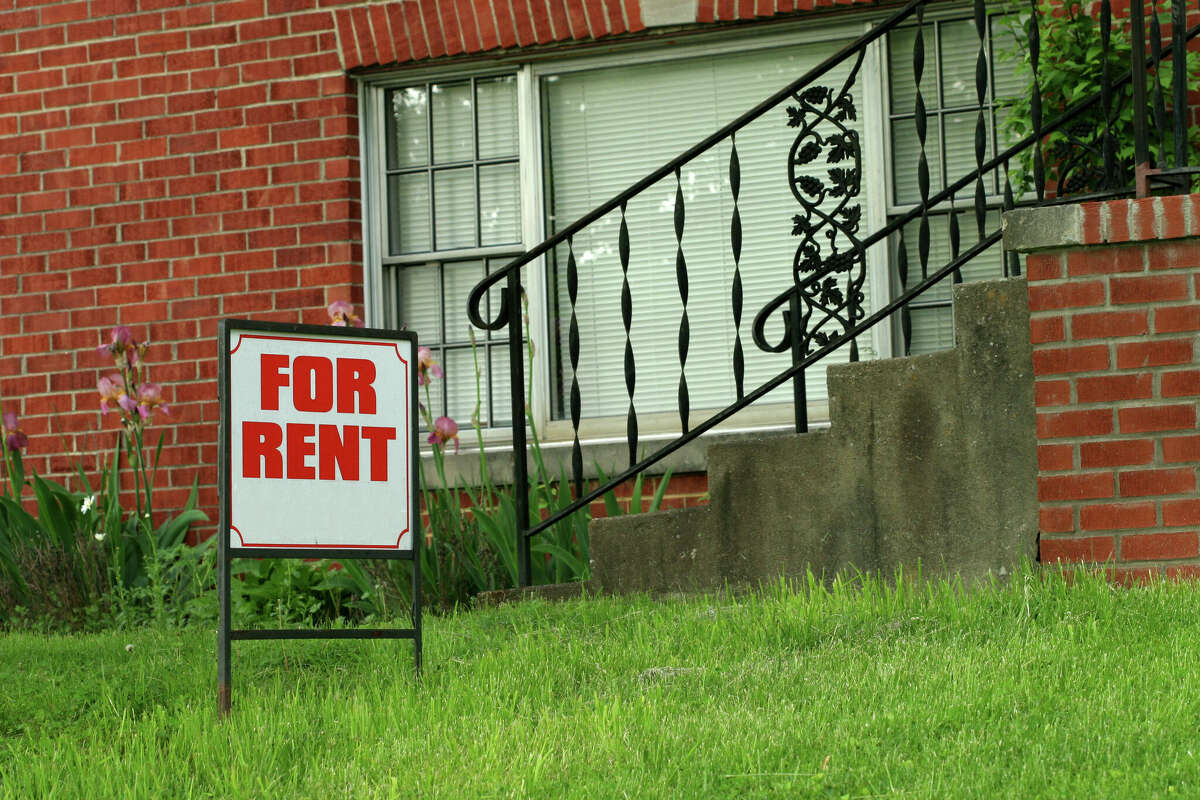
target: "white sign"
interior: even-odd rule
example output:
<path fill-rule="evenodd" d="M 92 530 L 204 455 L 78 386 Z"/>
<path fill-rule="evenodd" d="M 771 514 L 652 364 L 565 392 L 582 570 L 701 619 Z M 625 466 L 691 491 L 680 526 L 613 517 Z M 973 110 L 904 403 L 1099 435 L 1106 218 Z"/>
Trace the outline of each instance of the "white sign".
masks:
<path fill-rule="evenodd" d="M 397 334 L 395 339 L 346 334 L 275 331 L 261 324 L 240 328 L 234 322 L 228 336 L 229 545 L 233 548 L 337 548 L 405 550 L 412 549 L 414 392 L 415 344 L 410 334 Z"/>

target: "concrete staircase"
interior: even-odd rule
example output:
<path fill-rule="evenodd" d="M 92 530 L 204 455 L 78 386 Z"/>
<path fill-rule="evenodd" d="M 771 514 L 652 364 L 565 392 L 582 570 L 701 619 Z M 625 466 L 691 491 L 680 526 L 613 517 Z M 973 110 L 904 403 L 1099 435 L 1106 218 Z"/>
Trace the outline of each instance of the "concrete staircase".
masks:
<path fill-rule="evenodd" d="M 708 448 L 710 506 L 596 520 L 590 526 L 593 584 L 606 593 L 704 591 L 803 575 L 808 568 L 827 575 L 850 568 L 890 573 L 899 565 L 932 574 L 957 573 L 969 578 L 1013 568 L 1023 557 L 1035 558 L 1037 529 L 1037 476 L 1033 383 L 1025 280 L 1020 278 L 960 285 L 954 291 L 956 348 L 932 354 L 833 366 L 827 370 L 832 425 L 829 430 L 716 445 Z"/>

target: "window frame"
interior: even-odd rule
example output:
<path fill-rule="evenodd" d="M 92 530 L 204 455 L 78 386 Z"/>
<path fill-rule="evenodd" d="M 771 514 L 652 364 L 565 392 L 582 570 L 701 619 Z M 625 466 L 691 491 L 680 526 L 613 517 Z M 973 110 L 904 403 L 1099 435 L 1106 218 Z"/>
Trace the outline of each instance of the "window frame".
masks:
<path fill-rule="evenodd" d="M 860 11 L 852 15 L 842 14 L 769 23 L 771 30 L 749 25 L 743 30 L 699 30 L 665 38 L 579 46 L 574 52 L 519 52 L 499 58 L 479 58 L 438 66 L 413 66 L 359 75 L 360 141 L 362 160 L 364 308 L 368 325 L 381 325 L 386 318 L 383 309 L 384 269 L 386 265 L 489 255 L 519 247 L 524 251 L 544 241 L 548 211 L 545 207 L 546 171 L 540 84 L 545 77 L 583 71 L 718 55 L 804 43 L 845 42 L 868 32 L 886 14 Z M 386 138 L 384 97 L 387 89 L 424 82 L 446 82 L 515 72 L 517 76 L 522 244 L 391 257 L 387 252 Z M 888 219 L 891 182 L 886 51 L 882 38 L 869 46 L 859 77 L 863 101 L 863 163 L 882 163 L 886 168 L 864 170 L 861 197 L 867 230 L 878 230 Z M 542 439 L 548 443 L 567 442 L 574 436 L 570 420 L 551 418 L 550 310 L 547 262 L 544 255 L 524 266 L 522 279 L 531 307 L 527 334 L 537 344 L 531 371 L 532 393 L 527 399 Z M 789 403 L 750 407 L 717 429 L 724 432 L 781 430 L 791 428 L 795 420 Z M 891 266 L 887 241 L 874 245 L 867 255 L 872 307 L 879 308 L 891 299 Z M 579 435 L 584 444 L 625 441 L 625 409 L 618 409 L 613 416 L 581 419 Z M 638 415 L 642 442 L 675 438 L 679 415 L 670 412 Z M 871 332 L 876 358 L 888 358 L 897 351 L 892 325 L 878 325 Z M 511 442 L 511 427 L 484 428 L 485 443 Z M 828 424 L 828 410 L 809 406 L 814 428 Z M 748 326 L 758 309 L 747 308 L 742 319 L 749 348 Z M 693 409 L 693 419 L 711 410 Z"/>

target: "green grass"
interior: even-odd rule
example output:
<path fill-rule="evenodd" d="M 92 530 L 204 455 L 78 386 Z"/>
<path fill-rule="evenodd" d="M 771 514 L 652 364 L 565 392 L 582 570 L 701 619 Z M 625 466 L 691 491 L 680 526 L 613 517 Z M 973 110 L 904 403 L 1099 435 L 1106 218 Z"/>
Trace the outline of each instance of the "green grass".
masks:
<path fill-rule="evenodd" d="M 208 630 L 116 632 L 71 636 L 8 634 L 0 639 L 0 797 L 453 797 L 610 798 L 773 797 L 1197 797 L 1200 789 L 1200 588 L 1192 583 L 1123 590 L 1083 577 L 1071 586 L 1022 574 L 1008 586 L 965 594 L 944 584 L 794 592 L 781 587 L 742 597 L 592 599 L 554 605 L 534 602 L 427 620 L 425 676 L 414 682 L 409 642 L 235 642 L 233 716 L 223 725 L 215 717 L 215 635 Z"/>

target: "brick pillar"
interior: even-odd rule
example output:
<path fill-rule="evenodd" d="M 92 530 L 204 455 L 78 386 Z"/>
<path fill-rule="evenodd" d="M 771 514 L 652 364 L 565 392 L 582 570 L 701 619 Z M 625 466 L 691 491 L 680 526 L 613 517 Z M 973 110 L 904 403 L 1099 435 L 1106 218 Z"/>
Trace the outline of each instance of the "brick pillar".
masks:
<path fill-rule="evenodd" d="M 1197 410 L 1200 381 L 1200 195 L 1083 204 L 1014 212 L 1005 218 L 1005 246 L 1026 253 L 1037 414 L 1041 562 L 1108 562 L 1115 580 L 1143 580 L 1155 575 L 1200 575 L 1198 469 L 1200 446 Z"/>

